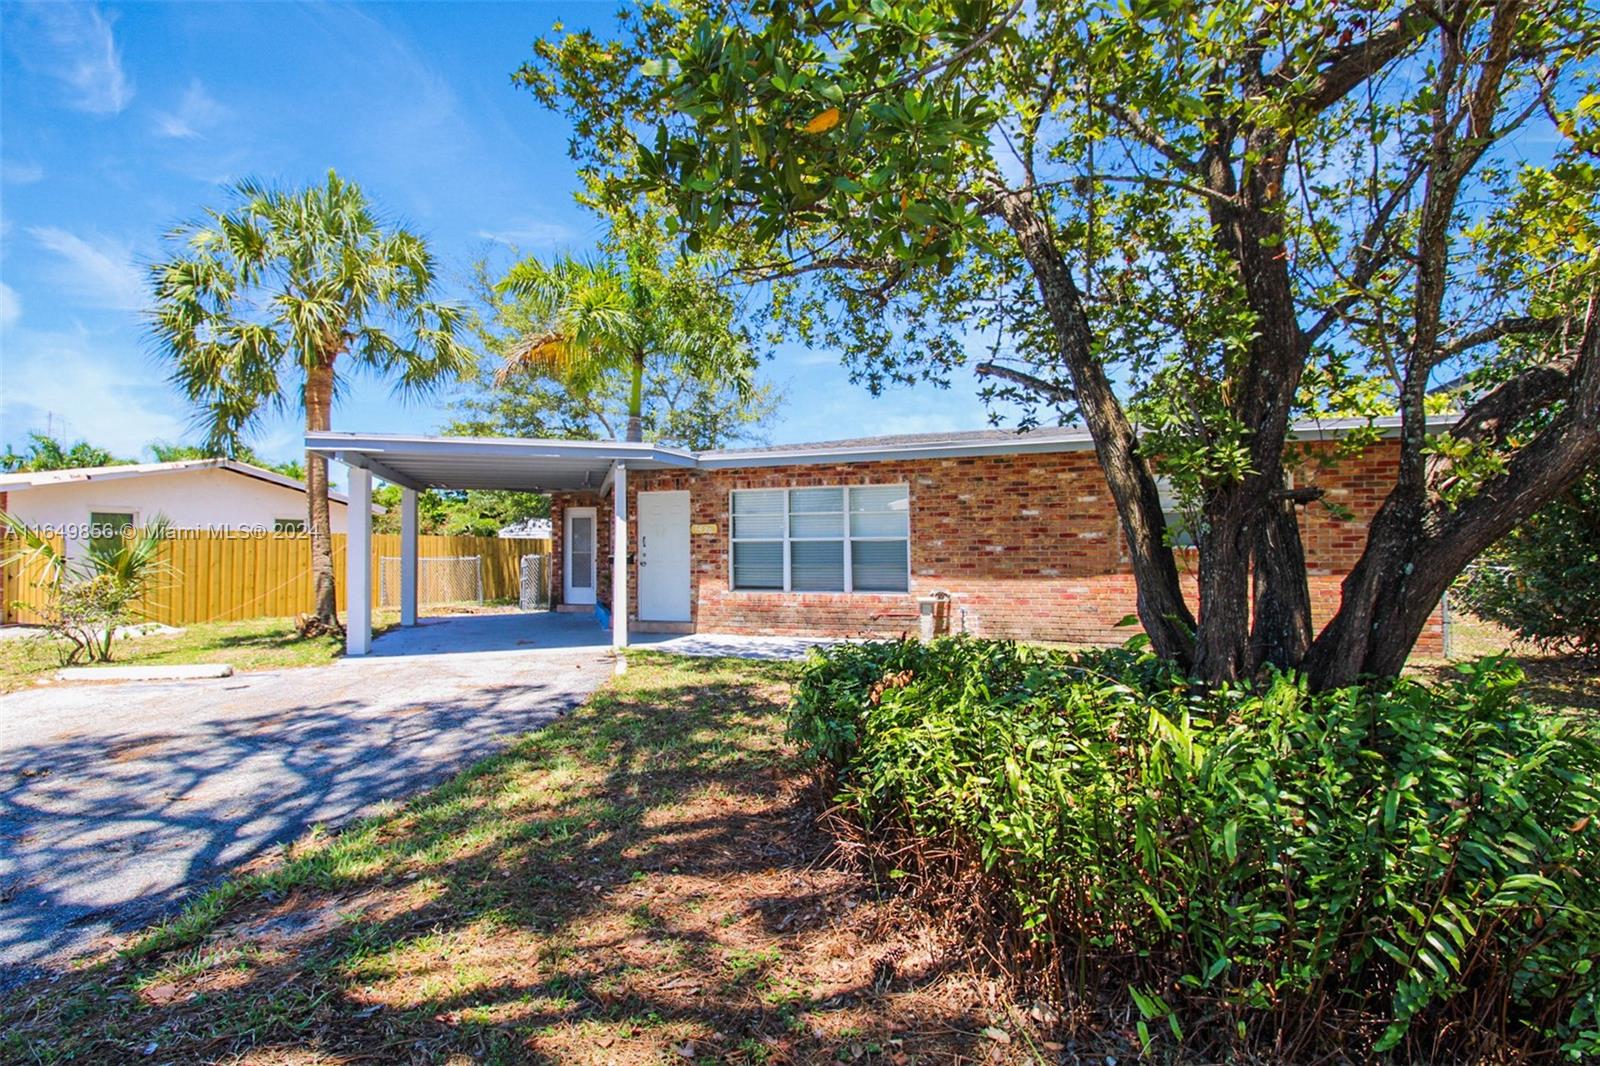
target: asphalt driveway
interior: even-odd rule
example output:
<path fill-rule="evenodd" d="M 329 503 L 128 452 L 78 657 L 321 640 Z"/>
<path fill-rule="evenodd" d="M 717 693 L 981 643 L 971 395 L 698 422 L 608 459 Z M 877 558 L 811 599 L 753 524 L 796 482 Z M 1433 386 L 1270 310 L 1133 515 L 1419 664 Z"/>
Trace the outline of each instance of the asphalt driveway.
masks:
<path fill-rule="evenodd" d="M 49 686 L 0 697 L 0 990 L 55 967 L 95 947 L 100 937 L 138 927 L 176 909 L 183 899 L 233 868 L 296 838 L 314 824 L 340 824 L 425 788 L 579 703 L 612 672 L 603 634 L 553 619 L 548 627 L 458 653 L 428 643 L 428 627 L 379 640 L 384 654 L 322 667 L 246 674 L 216 681 Z M 400 638 L 412 640 L 412 654 L 398 654 Z"/>

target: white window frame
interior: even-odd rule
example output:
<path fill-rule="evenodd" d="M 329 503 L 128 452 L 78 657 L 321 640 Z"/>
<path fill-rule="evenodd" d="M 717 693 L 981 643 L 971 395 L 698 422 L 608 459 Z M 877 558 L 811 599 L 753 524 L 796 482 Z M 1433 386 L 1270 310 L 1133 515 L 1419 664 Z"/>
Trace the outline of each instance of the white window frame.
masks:
<path fill-rule="evenodd" d="M 1180 510 L 1176 489 L 1167 477 L 1157 474 L 1155 480 L 1168 535 L 1171 539 L 1170 548 L 1174 551 L 1192 551 L 1198 548 L 1197 531 L 1187 528 L 1186 517 Z M 1187 543 L 1179 542 L 1175 535 L 1180 528 L 1188 539 Z M 1174 526 L 1173 516 L 1177 517 L 1182 526 Z"/>
<path fill-rule="evenodd" d="M 1174 529 L 1173 524 L 1169 516 L 1177 514 L 1180 519 L 1185 518 L 1178 509 L 1178 501 L 1176 491 L 1170 480 L 1158 473 L 1155 477 L 1159 497 L 1161 498 L 1163 515 L 1169 534 Z M 1188 538 L 1188 543 L 1173 543 L 1170 548 L 1175 551 L 1198 552 L 1198 531 L 1185 528 L 1184 533 Z M 1292 470 L 1285 473 L 1286 486 L 1290 489 L 1295 488 L 1295 478 Z"/>
<path fill-rule="evenodd" d="M 755 595 L 797 592 L 802 595 L 910 596 L 912 587 L 910 491 L 909 482 L 853 484 L 754 486 L 729 490 L 727 501 L 728 528 L 727 577 L 729 591 Z M 839 489 L 843 492 L 842 535 L 839 539 L 842 545 L 844 586 L 842 590 L 792 590 L 791 542 L 795 539 L 805 542 L 835 540 L 831 538 L 808 537 L 792 538 L 790 519 L 790 492 L 799 489 Z M 737 538 L 734 533 L 734 495 L 740 492 L 781 492 L 783 496 L 782 525 L 783 589 L 740 588 L 734 578 L 734 544 L 738 542 L 771 543 L 775 537 L 753 537 Z M 850 490 L 870 488 L 899 488 L 905 491 L 907 524 L 905 536 L 853 536 L 850 531 Z M 906 581 L 904 590 L 854 590 L 851 542 L 899 542 L 906 542 Z"/>
<path fill-rule="evenodd" d="M 126 528 L 130 531 L 136 531 L 143 528 L 141 509 L 133 506 L 104 504 L 93 504 L 86 511 L 87 519 L 81 544 L 85 555 L 93 545 L 96 539 L 94 535 L 95 526 L 94 514 L 129 514 L 132 520 Z"/>

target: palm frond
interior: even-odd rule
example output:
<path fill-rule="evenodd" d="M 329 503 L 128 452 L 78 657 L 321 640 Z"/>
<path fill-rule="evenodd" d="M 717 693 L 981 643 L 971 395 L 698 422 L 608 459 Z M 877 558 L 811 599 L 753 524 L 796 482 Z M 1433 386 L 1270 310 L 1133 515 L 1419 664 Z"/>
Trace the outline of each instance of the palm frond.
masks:
<path fill-rule="evenodd" d="M 7 512 L 0 511 L 0 522 L 7 536 L 14 538 L 21 542 L 21 547 L 0 560 L 0 567 L 9 567 L 14 565 L 38 567 L 44 586 L 58 588 L 69 573 L 69 565 L 64 553 L 39 529 L 29 526 L 19 518 Z"/>

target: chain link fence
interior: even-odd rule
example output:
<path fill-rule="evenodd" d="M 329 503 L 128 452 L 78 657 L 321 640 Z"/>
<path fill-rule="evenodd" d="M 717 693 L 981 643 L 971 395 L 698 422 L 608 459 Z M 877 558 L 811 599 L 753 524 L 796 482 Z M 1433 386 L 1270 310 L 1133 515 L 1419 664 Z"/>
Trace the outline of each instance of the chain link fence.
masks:
<path fill-rule="evenodd" d="M 481 556 L 423 557 L 418 560 L 417 602 L 419 607 L 434 605 L 484 602 L 483 560 Z M 397 556 L 381 556 L 379 570 L 379 605 L 386 608 L 400 607 L 401 559 Z"/>
<path fill-rule="evenodd" d="M 549 609 L 551 602 L 549 573 L 550 569 L 550 556 L 543 554 L 528 554 L 520 558 L 519 606 L 525 611 Z"/>

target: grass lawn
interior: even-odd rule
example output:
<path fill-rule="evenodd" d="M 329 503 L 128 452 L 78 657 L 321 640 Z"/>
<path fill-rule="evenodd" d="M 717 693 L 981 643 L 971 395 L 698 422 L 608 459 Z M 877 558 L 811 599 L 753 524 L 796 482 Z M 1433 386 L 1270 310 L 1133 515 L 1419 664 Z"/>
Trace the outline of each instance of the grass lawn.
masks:
<path fill-rule="evenodd" d="M 296 633 L 293 619 L 277 618 L 190 625 L 177 634 L 119 638 L 114 642 L 112 665 L 157 665 L 207 663 L 228 663 L 240 670 L 266 669 L 326 664 L 342 654 L 342 640 L 332 636 L 302 639 Z M 41 636 L 0 639 L 0 693 L 35 684 L 40 678 L 50 678 L 61 667 L 55 645 Z"/>
<path fill-rule="evenodd" d="M 242 621 L 190 624 L 178 633 L 116 639 L 111 665 L 158 665 L 228 663 L 240 671 L 279 669 L 290 667 L 324 665 L 343 655 L 343 638 L 330 636 L 302 639 L 297 635 L 294 618 L 267 618 Z M 12 637 L 0 640 L 0 694 L 50 679 L 61 666 L 55 644 L 42 637 Z M 513 599 L 479 604 L 430 605 L 425 613 L 455 615 L 515 612 L 519 609 Z M 381 609 L 373 611 L 374 636 L 398 624 L 398 611 Z"/>
<path fill-rule="evenodd" d="M 727 660 L 691 660 L 635 651 L 629 671 L 572 714 L 389 816 L 299 842 L 279 865 L 256 870 L 198 900 L 170 924 L 126 945 L 123 955 L 58 980 L 15 991 L 0 1009 L 0 1061 L 297 1062 L 884 1062 L 1033 1061 L 1044 1046 L 1031 1021 L 990 982 L 951 962 L 938 937 L 902 903 L 878 898 L 863 878 L 831 860 L 832 842 L 815 828 L 806 777 L 795 765 L 780 728 L 790 666 Z"/>

